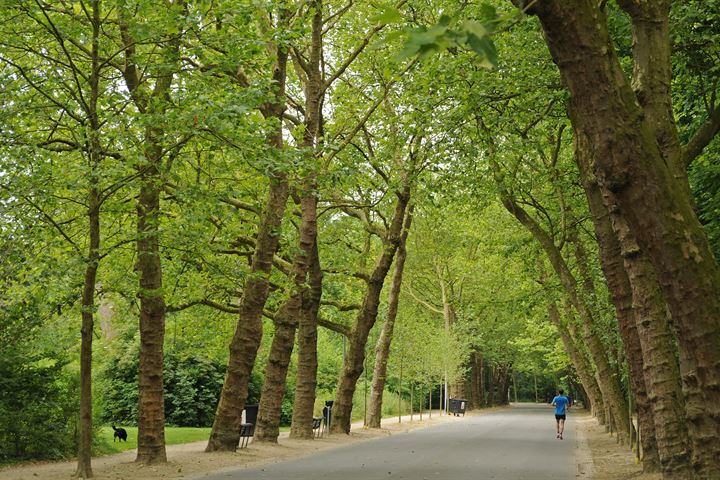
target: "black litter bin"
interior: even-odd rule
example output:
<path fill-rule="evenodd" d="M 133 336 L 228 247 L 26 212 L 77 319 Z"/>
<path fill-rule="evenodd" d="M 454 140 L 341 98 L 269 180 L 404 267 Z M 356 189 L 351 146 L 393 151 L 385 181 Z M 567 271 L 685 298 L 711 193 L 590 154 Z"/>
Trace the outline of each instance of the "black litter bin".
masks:
<path fill-rule="evenodd" d="M 325 406 L 323 409 L 323 417 L 325 424 L 326 429 L 329 430 L 330 426 L 331 426 L 332 414 L 332 409 L 334 402 L 333 400 L 329 400 L 325 401 Z"/>
<path fill-rule="evenodd" d="M 467 400 L 463 399 L 459 399 L 449 398 L 449 413 L 457 416 L 461 414 L 464 416 L 466 410 L 467 404 Z"/>
<path fill-rule="evenodd" d="M 245 405 L 245 414 L 244 423 L 247 423 L 255 425 L 257 422 L 258 411 L 259 405 Z"/>

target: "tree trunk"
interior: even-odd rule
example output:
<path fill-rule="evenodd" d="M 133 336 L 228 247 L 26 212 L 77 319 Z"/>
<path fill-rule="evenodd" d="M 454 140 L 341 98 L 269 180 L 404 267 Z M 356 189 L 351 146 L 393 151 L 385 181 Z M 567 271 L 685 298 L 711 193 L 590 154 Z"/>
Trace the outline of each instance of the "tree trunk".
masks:
<path fill-rule="evenodd" d="M 163 365 L 165 314 L 165 305 L 162 287 L 163 281 L 159 245 L 160 199 L 162 180 L 156 163 L 160 157 L 160 147 L 153 141 L 150 158 L 154 160 L 151 167 L 144 170 L 137 208 L 138 217 L 137 268 L 140 273 L 140 288 L 138 294 L 140 302 L 140 349 L 139 374 L 138 439 L 138 448 L 136 461 L 148 464 L 166 462 L 164 430 L 165 422 L 163 384 Z"/>
<path fill-rule="evenodd" d="M 280 170 L 272 170 L 267 200 L 257 234 L 256 247 L 252 260 L 250 273 L 247 277 L 240 302 L 238 323 L 231 343 L 227 369 L 210 437 L 206 451 L 235 451 L 239 442 L 241 416 L 247 397 L 250 377 L 262 337 L 262 317 L 269 290 L 269 278 L 272 267 L 272 261 L 279 245 L 279 233 L 289 192 L 286 174 Z M 267 142 L 270 149 L 280 151 L 284 147 L 281 126 L 283 113 L 285 109 L 285 90 L 287 51 L 281 46 L 276 46 L 277 58 L 273 76 L 277 91 L 273 101 L 262 109 L 264 117 L 278 119 L 278 124 L 275 130 L 269 134 Z"/>
<path fill-rule="evenodd" d="M 319 260 L 319 256 L 316 238 L 312 248 L 309 295 L 303 300 L 302 315 L 299 321 L 298 352 L 298 363 L 296 383 L 295 399 L 290 437 L 307 439 L 313 438 L 312 423 L 314 405 L 316 397 L 317 371 L 318 364 L 317 355 L 317 337 L 318 315 L 322 293 L 322 285 L 323 275 Z"/>
<path fill-rule="evenodd" d="M 664 474 L 670 478 L 683 478 L 691 476 L 687 432 L 684 422 L 684 412 L 679 372 L 664 301 L 661 296 L 652 266 L 633 240 L 622 218 L 605 207 L 600 190 L 591 172 L 590 153 L 586 146 L 586 139 L 581 135 L 576 135 L 576 159 L 581 170 L 583 183 L 595 225 L 606 277 L 618 314 L 635 393 L 643 445 L 643 463 L 647 471 L 656 471 L 653 464 L 648 465 L 648 452 L 652 452 L 649 442 L 656 440 L 659 458 Z M 627 309 L 627 296 L 631 297 L 633 331 L 621 321 L 620 304 L 623 309 Z M 639 377 L 643 379 L 643 385 L 637 385 Z M 645 414 L 651 419 L 644 419 L 644 410 L 650 410 Z M 639 387 L 644 387 L 646 392 L 639 392 Z M 634 358 L 640 354 L 640 361 Z"/>
<path fill-rule="evenodd" d="M 601 264 L 615 309 L 620 335 L 622 339 L 629 370 L 629 380 L 637 403 L 639 427 L 643 432 L 643 471 L 648 472 L 656 472 L 660 470 L 660 462 L 656 440 L 654 416 L 649 402 L 643 370 L 643 354 L 637 329 L 635 323 L 635 314 L 632 308 L 632 289 L 620 255 L 620 246 L 613 232 L 609 217 L 603 205 L 601 196 L 597 190 L 592 192 L 586 184 L 586 190 L 600 251 Z M 578 254 L 578 264 L 584 263 L 584 254 Z M 583 176 L 584 183 L 587 177 Z M 579 151 L 575 155 L 581 155 Z"/>
<path fill-rule="evenodd" d="M 575 368 L 575 370 L 587 394 L 590 403 L 589 407 L 598 414 L 604 417 L 604 409 L 601 392 L 595 378 L 593 371 L 584 354 L 578 349 L 567 328 L 563 323 L 557 307 L 554 302 L 550 302 L 548 306 L 548 314 L 550 319 L 557 329 L 566 352 L 567 352 Z M 605 424 L 603 418 L 601 424 Z"/>
<path fill-rule="evenodd" d="M 251 267 L 251 272 L 246 281 L 240 304 L 240 318 L 230 346 L 230 352 L 226 374 L 210 437 L 206 451 L 235 451 L 239 442 L 241 416 L 247 397 L 250 377 L 262 336 L 262 316 L 269 289 L 269 280 L 273 257 L 279 245 L 279 231 L 288 195 L 288 185 L 284 174 L 280 174 L 280 178 L 272 180 L 269 191 L 267 202 L 257 238 L 257 244 Z"/>
<path fill-rule="evenodd" d="M 275 330 L 265 371 L 265 376 L 260 399 L 256 426 L 253 441 L 277 443 L 279 432 L 282 402 L 286 389 L 286 380 L 295 340 L 296 322 L 296 316 L 292 315 L 291 311 L 300 309 L 300 301 L 299 294 L 294 294 L 277 312 L 274 320 Z"/>
<path fill-rule="evenodd" d="M 503 187 L 498 164 L 491 162 L 495 172 L 497 182 L 501 189 L 501 200 L 506 209 L 529 231 L 544 250 L 568 298 L 580 317 L 583 331 L 583 339 L 589 350 L 597 371 L 597 381 L 602 393 L 603 401 L 609 405 L 616 418 L 616 423 L 623 434 L 629 438 L 630 430 L 629 415 L 620 385 L 618 372 L 611 367 L 605 349 L 600 340 L 593 330 L 595 322 L 594 316 L 590 308 L 579 294 L 576 280 L 551 237 L 543 230 L 539 224 L 520 207 Z"/>
<path fill-rule="evenodd" d="M 372 378 L 372 391 L 368 414 L 368 421 L 366 425 L 371 428 L 381 428 L 383 393 L 386 379 L 387 367 L 395 320 L 397 315 L 404 267 L 406 256 L 406 243 L 412 220 L 412 206 L 410 206 L 406 215 L 405 223 L 395 259 L 395 267 L 389 296 L 387 317 L 377 343 L 374 370 Z"/>
<path fill-rule="evenodd" d="M 88 104 L 90 126 L 89 159 L 91 167 L 88 203 L 89 242 L 82 297 L 82 313 L 80 367 L 80 395 L 79 410 L 78 463 L 74 478 L 93 478 L 91 463 L 92 429 L 92 354 L 95 302 L 95 289 L 100 256 L 100 209 L 101 203 L 98 182 L 98 170 L 101 159 L 101 147 L 99 137 L 100 124 L 97 109 L 100 92 L 99 40 L 101 24 L 99 0 L 92 0 L 92 68 L 90 78 L 90 96 Z"/>
<path fill-rule="evenodd" d="M 80 367 L 80 410 L 79 414 L 80 424 L 78 452 L 78 466 L 74 477 L 79 478 L 89 478 L 93 476 L 91 465 L 92 428 L 92 354 L 93 332 L 95 305 L 95 289 L 99 259 L 100 235 L 100 214 L 98 204 L 98 193 L 97 188 L 93 188 L 90 195 L 89 224 L 89 237 L 90 241 L 82 298 L 82 317 Z"/>
<path fill-rule="evenodd" d="M 316 244 L 317 222 L 317 201 L 313 187 L 305 188 L 305 194 L 301 199 L 301 224 L 299 230 L 299 248 L 294 258 L 292 267 L 293 291 L 279 313 L 276 323 L 276 329 L 266 370 L 258 416 L 258 427 L 254 438 L 258 441 L 276 443 L 279 431 L 282 401 L 285 391 L 285 386 L 288 368 L 294 345 L 295 331 L 304 314 L 303 303 L 308 301 L 308 275 L 315 255 L 314 248 Z M 311 427 L 312 417 L 308 423 Z"/>
<path fill-rule="evenodd" d="M 391 266 L 396 251 L 400 242 L 402 227 L 410 195 L 409 179 L 405 178 L 402 192 L 397 192 L 397 200 L 392 220 L 384 239 L 384 245 L 382 255 L 378 260 L 367 282 L 367 289 L 362 306 L 357 316 L 348 340 L 348 350 L 343 367 L 333 410 L 334 421 L 331 427 L 331 433 L 349 433 L 351 420 L 352 400 L 358 378 L 363 373 L 363 364 L 365 357 L 365 347 L 369 333 L 376 321 L 382 287 L 386 276 Z"/>
<path fill-rule="evenodd" d="M 571 95 L 570 106 L 574 126 L 588 138 L 596 164 L 596 174 L 603 193 L 610 195 L 642 251 L 647 253 L 658 276 L 664 297 L 678 332 L 683 388 L 695 473 L 706 478 L 720 477 L 720 381 L 720 271 L 693 208 L 692 200 L 675 178 L 674 168 L 668 166 L 658 146 L 654 130 L 649 126 L 621 69 L 608 34 L 606 13 L 592 0 L 577 0 L 570 3 L 555 0 L 536 3 L 532 10 L 540 18 L 551 54 Z"/>

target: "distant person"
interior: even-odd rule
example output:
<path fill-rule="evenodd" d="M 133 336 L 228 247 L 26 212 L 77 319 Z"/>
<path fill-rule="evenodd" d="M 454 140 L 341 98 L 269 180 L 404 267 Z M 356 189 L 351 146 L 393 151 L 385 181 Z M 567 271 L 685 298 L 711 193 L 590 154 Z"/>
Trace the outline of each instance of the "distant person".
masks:
<path fill-rule="evenodd" d="M 551 403 L 551 406 L 555 406 L 555 416 L 557 428 L 557 434 L 556 438 L 563 440 L 563 434 L 566 417 L 566 412 L 569 407 L 570 409 L 570 402 L 567 396 L 564 395 L 564 390 L 560 389 L 558 395 L 554 397 Z"/>

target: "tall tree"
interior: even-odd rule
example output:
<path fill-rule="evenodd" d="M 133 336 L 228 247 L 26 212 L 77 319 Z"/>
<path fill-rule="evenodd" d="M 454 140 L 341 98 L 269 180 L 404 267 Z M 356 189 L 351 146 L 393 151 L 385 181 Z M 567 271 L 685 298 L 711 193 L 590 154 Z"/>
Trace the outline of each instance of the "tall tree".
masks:
<path fill-rule="evenodd" d="M 372 390 L 367 419 L 367 426 L 371 428 L 381 428 L 383 394 L 385 387 L 388 361 L 398 309 L 404 267 L 407 253 L 406 245 L 411 225 L 413 208 L 411 204 L 408 209 L 395 261 L 395 265 L 390 290 L 388 296 L 388 309 L 385 321 L 376 345 L 375 361 L 372 379 Z"/>
<path fill-rule="evenodd" d="M 227 370 L 210 438 L 205 451 L 234 451 L 239 443 L 241 414 L 246 402 L 250 377 L 262 336 L 262 317 L 269 290 L 269 279 L 275 254 L 278 248 L 280 229 L 289 193 L 287 174 L 283 164 L 274 162 L 269 170 L 270 184 L 256 237 L 250 272 L 243 287 L 239 308 L 239 320 L 231 343 Z M 272 60 L 272 79 L 274 87 L 271 97 L 260 110 L 265 118 L 273 122 L 267 135 L 268 156 L 283 160 L 283 142 L 282 119 L 286 108 L 285 93 L 288 46 L 281 42 L 268 38 L 267 41 Z M 286 27 L 292 13 L 283 4 L 278 11 L 276 29 Z"/>
<path fill-rule="evenodd" d="M 720 475 L 720 468 L 717 463 L 720 426 L 720 329 L 720 270 L 712 254 L 705 234 L 693 209 L 693 203 L 684 185 L 676 178 L 677 167 L 667 161 L 657 140 L 658 132 L 651 123 L 654 115 L 646 113 L 621 68 L 609 34 L 604 6 L 588 1 L 575 1 L 570 4 L 550 1 L 530 6 L 529 12 L 538 16 L 544 30 L 546 42 L 570 94 L 571 119 L 579 135 L 585 135 L 596 162 L 594 171 L 605 197 L 613 202 L 607 208 L 617 207 L 641 249 L 647 253 L 657 273 L 664 297 L 678 331 L 682 376 L 690 438 L 693 449 L 693 466 L 698 475 L 709 477 Z M 661 8 L 654 12 L 646 12 L 654 22 L 666 23 L 666 13 Z M 652 50 L 660 49 L 656 55 L 665 56 L 670 47 L 666 36 Z"/>

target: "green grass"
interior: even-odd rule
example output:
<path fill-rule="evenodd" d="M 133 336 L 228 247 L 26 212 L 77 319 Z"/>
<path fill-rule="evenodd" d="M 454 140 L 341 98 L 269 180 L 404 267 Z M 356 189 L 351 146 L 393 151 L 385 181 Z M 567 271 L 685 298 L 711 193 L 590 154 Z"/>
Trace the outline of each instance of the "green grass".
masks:
<path fill-rule="evenodd" d="M 93 455 L 104 455 L 118 453 L 137 448 L 137 427 L 124 427 L 128 434 L 127 442 L 113 442 L 113 431 L 111 427 L 107 426 L 100 428 L 97 445 Z M 165 427 L 165 437 L 166 445 L 170 445 L 195 442 L 209 439 L 211 428 L 177 427 Z M 290 426 L 284 426 L 279 428 L 281 432 L 286 432 L 290 430 Z"/>
<path fill-rule="evenodd" d="M 99 455 L 111 454 L 133 449 L 137 448 L 137 427 L 123 427 L 128 433 L 128 437 L 127 442 L 113 442 L 113 429 L 109 426 L 101 427 L 98 436 L 98 447 L 95 453 Z M 166 445 L 169 445 L 194 442 L 208 439 L 212 428 L 174 427 L 165 427 L 165 437 Z"/>

